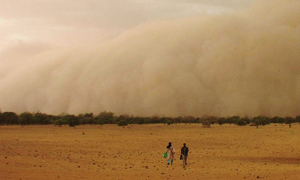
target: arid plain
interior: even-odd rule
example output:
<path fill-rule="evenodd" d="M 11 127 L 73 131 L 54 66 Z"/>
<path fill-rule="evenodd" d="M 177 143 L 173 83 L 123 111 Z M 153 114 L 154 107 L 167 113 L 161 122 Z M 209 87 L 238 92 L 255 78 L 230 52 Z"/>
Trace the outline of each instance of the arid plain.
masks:
<path fill-rule="evenodd" d="M 0 126 L 0 179 L 40 180 L 45 179 L 117 179 L 188 179 L 192 180 L 203 179 L 273 179 L 300 179 L 300 124 L 293 124 L 291 129 L 288 125 L 273 124 L 257 128 L 252 126 L 221 125 L 214 125 L 210 128 L 202 128 L 202 124 L 174 124 L 169 126 L 161 124 L 153 124 L 151 125 L 129 125 L 124 128 L 114 125 L 92 125 L 78 126 L 74 128 L 66 126 L 59 127 L 51 125 L 43 126 Z M 173 165 L 168 165 L 162 155 L 168 142 L 173 142 L 177 154 Z M 182 163 L 179 159 L 180 149 L 184 141 L 190 149 L 187 169 L 182 168 Z"/>

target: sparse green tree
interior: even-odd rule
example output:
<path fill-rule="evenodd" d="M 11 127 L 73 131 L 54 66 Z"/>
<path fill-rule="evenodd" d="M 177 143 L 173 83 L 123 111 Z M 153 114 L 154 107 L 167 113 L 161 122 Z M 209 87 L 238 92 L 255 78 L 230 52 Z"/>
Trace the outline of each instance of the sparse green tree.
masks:
<path fill-rule="evenodd" d="M 124 118 L 122 121 L 121 119 L 118 123 L 118 126 L 123 126 L 123 128 L 128 125 L 128 123 Z"/>
<path fill-rule="evenodd" d="M 170 125 L 174 123 L 172 119 L 170 118 L 168 118 L 167 121 L 167 125 Z"/>
<path fill-rule="evenodd" d="M 281 117 L 280 116 L 277 120 L 277 122 L 281 124 L 282 125 L 285 121 L 285 119 Z"/>
<path fill-rule="evenodd" d="M 252 122 L 256 125 L 257 129 L 259 125 L 265 126 L 264 125 L 270 124 L 271 121 L 270 118 L 263 116 L 257 116 L 259 117 L 254 117 L 252 121 L 254 121 Z"/>
<path fill-rule="evenodd" d="M 217 122 L 221 127 L 225 122 L 225 118 L 219 118 L 217 121 Z"/>
<path fill-rule="evenodd" d="M 161 118 L 157 116 L 153 116 L 149 118 L 149 123 L 153 124 L 160 123 L 162 122 L 160 120 Z"/>
<path fill-rule="evenodd" d="M 51 122 L 50 123 L 50 118 L 47 114 L 38 112 L 34 114 L 32 119 L 32 123 L 30 124 L 42 124 L 40 125 L 50 124 Z"/>
<path fill-rule="evenodd" d="M 298 123 L 300 123 L 300 116 L 296 116 L 295 122 L 296 121 Z"/>
<path fill-rule="evenodd" d="M 0 125 L 6 124 L 4 122 L 3 114 L 0 108 Z"/>
<path fill-rule="evenodd" d="M 87 124 L 94 125 L 92 124 L 97 124 L 97 123 L 94 117 L 93 118 L 93 113 L 88 113 L 84 114 L 80 114 L 78 115 L 79 123 L 79 124 L 83 125 Z"/>
<path fill-rule="evenodd" d="M 240 126 L 244 126 L 250 123 L 250 120 L 247 118 L 241 118 L 237 120 L 236 123 L 236 124 Z"/>
<path fill-rule="evenodd" d="M 106 124 L 110 124 L 113 123 L 114 117 L 114 113 L 110 112 L 109 112 L 103 111 L 105 112 L 101 112 L 96 118 L 96 119 L 100 125 Z"/>
<path fill-rule="evenodd" d="M 20 123 L 18 121 L 18 115 L 16 113 L 12 112 L 3 112 L 2 115 L 2 122 L 6 124 L 11 124 L 11 125 Z"/>
<path fill-rule="evenodd" d="M 149 119 L 148 118 L 144 118 L 143 123 L 145 124 L 149 124 Z"/>
<path fill-rule="evenodd" d="M 285 123 L 289 125 L 290 129 L 291 128 L 291 124 L 295 122 L 295 119 L 291 117 L 285 117 Z"/>
<path fill-rule="evenodd" d="M 54 124 L 56 125 L 54 126 L 59 126 L 60 127 L 65 124 L 67 123 L 63 123 L 65 122 L 61 119 L 56 119 L 58 120 L 55 120 Z"/>
<path fill-rule="evenodd" d="M 79 126 L 79 118 L 74 115 L 67 114 L 63 114 L 62 116 L 61 114 L 61 119 L 63 123 L 69 124 L 70 127 L 74 127 L 75 128 L 78 124 Z"/>
<path fill-rule="evenodd" d="M 22 126 L 31 124 L 33 118 L 33 114 L 29 112 L 24 112 L 20 114 L 19 117 L 19 122 Z"/>
<path fill-rule="evenodd" d="M 275 116 L 276 117 L 273 117 L 269 120 L 271 120 L 271 123 L 278 123 L 278 121 L 279 117 Z"/>

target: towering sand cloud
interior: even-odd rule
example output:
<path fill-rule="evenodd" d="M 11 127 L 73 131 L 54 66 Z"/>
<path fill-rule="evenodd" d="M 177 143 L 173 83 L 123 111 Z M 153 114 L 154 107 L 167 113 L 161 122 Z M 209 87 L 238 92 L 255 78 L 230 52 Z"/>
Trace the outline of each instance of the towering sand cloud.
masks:
<path fill-rule="evenodd" d="M 276 116 L 294 116 L 300 113 L 300 0 L 257 0 L 251 7 L 240 12 L 226 14 L 196 17 L 189 17 L 181 19 L 160 21 L 137 27 L 128 31 L 117 38 L 99 46 L 66 50 L 46 51 L 37 55 L 13 56 L 14 60 L 19 59 L 15 66 L 2 64 L 0 76 L 0 107 L 2 111 L 29 112 L 38 111 L 57 114 L 63 112 L 71 113 L 100 112 L 106 110 L 120 114 L 182 116 L 189 115 L 199 116 L 209 115 L 227 116 L 231 115 L 252 116 L 261 115 Z M 11 53 L 5 53 L 2 58 L 12 58 Z"/>

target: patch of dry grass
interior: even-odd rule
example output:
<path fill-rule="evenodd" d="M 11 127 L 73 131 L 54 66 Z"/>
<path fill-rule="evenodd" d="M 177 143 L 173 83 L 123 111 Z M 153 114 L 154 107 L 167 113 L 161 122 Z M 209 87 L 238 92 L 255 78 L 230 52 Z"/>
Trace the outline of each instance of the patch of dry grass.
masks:
<path fill-rule="evenodd" d="M 231 125 L 214 125 L 210 128 L 201 128 L 202 124 L 175 124 L 170 126 L 159 124 L 153 125 L 130 125 L 124 128 L 114 125 L 92 126 L 78 126 L 74 129 L 67 126 L 60 127 L 50 126 L 0 126 L 0 179 L 108 179 L 219 179 L 299 179 L 300 169 L 300 146 L 299 142 L 300 136 L 300 125 L 295 125 L 291 127 L 271 124 L 267 126 L 257 128 L 248 126 L 242 127 Z M 172 141 L 177 152 L 174 164 L 168 166 L 162 155 L 169 141 Z M 190 149 L 187 168 L 183 170 L 182 163 L 179 159 L 179 152 L 184 141 Z"/>

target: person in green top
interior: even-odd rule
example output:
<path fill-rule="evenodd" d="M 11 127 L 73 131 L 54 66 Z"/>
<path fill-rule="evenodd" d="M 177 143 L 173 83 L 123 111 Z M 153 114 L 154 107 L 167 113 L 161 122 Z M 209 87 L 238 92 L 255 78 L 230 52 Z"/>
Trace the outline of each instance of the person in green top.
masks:
<path fill-rule="evenodd" d="M 170 163 L 172 165 L 173 164 L 174 154 L 175 156 L 175 151 L 174 147 L 173 147 L 171 142 L 170 141 L 167 147 L 167 151 L 166 151 L 168 154 L 167 164 L 169 165 Z"/>

